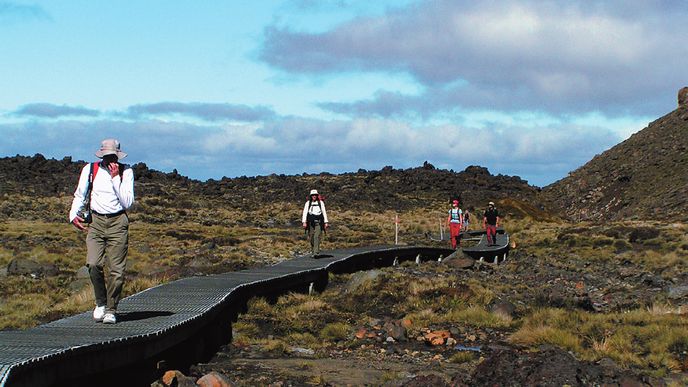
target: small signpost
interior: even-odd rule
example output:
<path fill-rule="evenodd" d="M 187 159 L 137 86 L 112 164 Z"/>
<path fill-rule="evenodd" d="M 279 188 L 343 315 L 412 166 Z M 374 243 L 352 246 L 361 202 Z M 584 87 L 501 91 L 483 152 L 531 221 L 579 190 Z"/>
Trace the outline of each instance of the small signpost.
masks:
<path fill-rule="evenodd" d="M 398 245 L 398 241 L 399 223 L 399 219 L 398 214 L 395 214 L 395 245 Z"/>

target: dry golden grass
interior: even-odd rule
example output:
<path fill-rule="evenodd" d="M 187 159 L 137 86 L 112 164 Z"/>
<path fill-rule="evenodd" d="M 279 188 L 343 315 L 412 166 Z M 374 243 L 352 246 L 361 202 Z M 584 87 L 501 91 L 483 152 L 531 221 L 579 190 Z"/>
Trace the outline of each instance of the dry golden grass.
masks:
<path fill-rule="evenodd" d="M 570 311 L 559 309 L 540 309 L 523 320 L 521 328 L 510 337 L 511 342 L 522 345 L 533 346 L 544 343 L 556 345 L 573 351 L 586 360 L 598 360 L 604 357 L 610 357 L 624 366 L 634 366 L 659 370 L 680 370 L 682 366 L 678 359 L 682 352 L 688 349 L 688 322 L 682 315 L 659 313 L 654 309 L 639 309 L 624 313 L 596 314 L 580 311 Z"/>
<path fill-rule="evenodd" d="M 453 311 L 443 318 L 445 321 L 457 324 L 482 328 L 507 328 L 511 326 L 512 320 L 510 316 L 490 312 L 479 306 L 473 306 L 466 309 Z"/>
<path fill-rule="evenodd" d="M 7 328 L 14 328 L 23 329 L 35 325 L 36 321 L 47 315 L 50 310 L 53 301 L 46 294 L 27 294 L 20 297 L 10 298 L 0 305 L 0 326 Z"/>
<path fill-rule="evenodd" d="M 328 324 L 320 331 L 319 336 L 322 340 L 331 341 L 338 341 L 347 339 L 350 334 L 352 330 L 351 326 L 345 323 L 338 322 Z"/>

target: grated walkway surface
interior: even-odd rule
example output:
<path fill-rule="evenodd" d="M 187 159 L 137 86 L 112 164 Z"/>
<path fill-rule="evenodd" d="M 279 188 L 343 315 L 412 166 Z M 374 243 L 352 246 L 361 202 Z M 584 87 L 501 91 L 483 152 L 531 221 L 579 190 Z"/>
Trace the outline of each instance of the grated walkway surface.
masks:
<path fill-rule="evenodd" d="M 213 317 L 225 312 L 244 290 L 244 300 L 260 292 L 277 291 L 296 285 L 307 285 L 318 276 L 326 278 L 328 272 L 352 271 L 362 266 L 390 264 L 394 258 L 413 259 L 420 254 L 427 259 L 449 254 L 452 250 L 421 247 L 380 246 L 329 251 L 317 259 L 305 256 L 281 262 L 275 265 L 210 276 L 186 278 L 151 288 L 121 300 L 117 324 L 109 325 L 93 322 L 90 311 L 65 318 L 24 331 L 0 331 L 0 386 L 29 385 L 52 385 L 76 376 L 93 374 L 102 371 L 103 367 L 124 367 L 131 363 L 145 360 L 184 341 L 213 321 Z M 44 376 L 35 376 L 46 371 Z"/>

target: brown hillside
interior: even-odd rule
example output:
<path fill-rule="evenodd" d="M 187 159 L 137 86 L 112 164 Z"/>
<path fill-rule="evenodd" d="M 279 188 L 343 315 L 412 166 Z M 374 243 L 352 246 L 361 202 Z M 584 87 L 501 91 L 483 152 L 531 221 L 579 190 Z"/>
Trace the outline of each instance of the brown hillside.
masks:
<path fill-rule="evenodd" d="M 688 218 L 688 88 L 683 88 L 678 94 L 679 106 L 676 110 L 653 122 L 630 138 L 599 155 L 567 177 L 543 189 L 542 196 L 547 208 L 563 214 L 570 219 L 610 220 L 627 219 L 684 220 Z"/>

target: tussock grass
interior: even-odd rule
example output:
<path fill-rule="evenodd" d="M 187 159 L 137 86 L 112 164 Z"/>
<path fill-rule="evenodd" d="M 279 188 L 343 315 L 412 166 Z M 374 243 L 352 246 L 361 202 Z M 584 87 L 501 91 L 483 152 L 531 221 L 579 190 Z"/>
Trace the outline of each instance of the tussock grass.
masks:
<path fill-rule="evenodd" d="M 607 356 L 625 366 L 633 366 L 666 371 L 681 370 L 680 356 L 688 349 L 688 323 L 683 316 L 672 314 L 658 314 L 656 310 L 638 309 L 625 313 L 597 314 L 581 311 L 570 311 L 559 309 L 543 309 L 534 312 L 523 320 L 521 328 L 510 337 L 511 342 L 522 345 L 531 346 L 547 343 L 573 351 L 585 359 L 595 361 Z"/>
<path fill-rule="evenodd" d="M 92 286 L 89 285 L 76 292 L 63 301 L 54 306 L 54 309 L 60 313 L 65 315 L 79 313 L 91 309 L 95 306 L 95 299 Z"/>
<path fill-rule="evenodd" d="M 319 336 L 322 339 L 328 341 L 338 341 L 347 339 L 350 334 L 352 330 L 351 326 L 345 323 L 329 323 L 320 331 Z"/>
<path fill-rule="evenodd" d="M 28 294 L 21 297 L 14 298 L 10 298 L 0 305 L 0 325 L 7 328 L 24 329 L 33 326 L 36 320 L 40 319 L 45 316 L 49 312 L 52 301 L 46 294 Z"/>
<path fill-rule="evenodd" d="M 448 360 L 453 363 L 461 364 L 470 362 L 476 359 L 476 357 L 472 352 L 466 351 L 462 351 L 456 353 L 451 356 Z"/>
<path fill-rule="evenodd" d="M 490 312 L 479 306 L 473 306 L 466 309 L 451 312 L 444 318 L 449 322 L 453 322 L 465 325 L 483 328 L 510 328 L 512 319 L 510 318 L 512 317 Z"/>
<path fill-rule="evenodd" d="M 290 344 L 296 346 L 310 348 L 319 348 L 323 346 L 322 341 L 311 333 L 304 333 L 296 332 L 290 334 L 286 337 L 286 341 Z"/>

